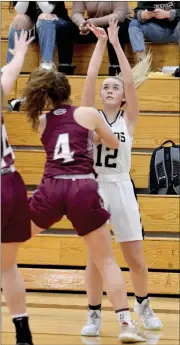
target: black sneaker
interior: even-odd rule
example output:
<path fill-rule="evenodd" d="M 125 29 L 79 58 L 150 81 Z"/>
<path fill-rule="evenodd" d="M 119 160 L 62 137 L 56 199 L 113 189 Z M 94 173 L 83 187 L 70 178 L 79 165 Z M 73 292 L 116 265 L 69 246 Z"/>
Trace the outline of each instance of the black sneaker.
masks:
<path fill-rule="evenodd" d="M 73 75 L 75 70 L 76 66 L 74 66 L 70 64 L 59 64 L 58 69 L 58 71 L 67 75 Z"/>
<path fill-rule="evenodd" d="M 175 71 L 173 75 L 175 77 L 180 78 L 180 67 L 178 67 Z"/>
<path fill-rule="evenodd" d="M 110 65 L 109 68 L 109 76 L 115 76 L 119 74 L 120 73 L 120 69 L 119 65 Z"/>

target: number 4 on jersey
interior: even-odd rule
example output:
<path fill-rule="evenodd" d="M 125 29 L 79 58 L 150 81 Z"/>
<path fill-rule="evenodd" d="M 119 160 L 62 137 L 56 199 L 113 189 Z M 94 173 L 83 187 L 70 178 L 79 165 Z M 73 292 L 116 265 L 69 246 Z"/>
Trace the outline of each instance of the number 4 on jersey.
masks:
<path fill-rule="evenodd" d="M 69 134 L 65 133 L 66 134 L 60 134 L 56 143 L 53 159 L 55 160 L 62 159 L 64 160 L 63 163 L 67 163 L 73 161 L 74 152 L 70 152 L 69 138 Z"/>

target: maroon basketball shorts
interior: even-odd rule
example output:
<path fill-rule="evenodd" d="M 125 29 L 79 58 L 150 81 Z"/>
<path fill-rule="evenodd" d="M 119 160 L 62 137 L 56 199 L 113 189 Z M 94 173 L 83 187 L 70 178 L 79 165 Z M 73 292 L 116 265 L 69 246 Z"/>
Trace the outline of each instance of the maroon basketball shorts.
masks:
<path fill-rule="evenodd" d="M 44 178 L 38 188 L 33 195 L 29 202 L 30 206 L 30 212 L 32 221 L 38 226 L 43 229 L 47 229 L 60 220 L 65 214 L 70 221 L 71 221 L 74 228 L 79 236 L 83 236 L 99 228 L 110 218 L 110 214 L 102 207 L 102 200 L 98 192 L 98 184 L 95 180 L 87 178 L 88 179 L 66 179 Z"/>
<path fill-rule="evenodd" d="M 30 215 L 28 202 L 26 189 L 23 181 L 19 173 L 15 171 L 1 176 L 1 217 L 2 221 L 1 242 L 5 243 L 16 242 L 23 242 L 27 240 L 31 237 L 31 232 Z"/>

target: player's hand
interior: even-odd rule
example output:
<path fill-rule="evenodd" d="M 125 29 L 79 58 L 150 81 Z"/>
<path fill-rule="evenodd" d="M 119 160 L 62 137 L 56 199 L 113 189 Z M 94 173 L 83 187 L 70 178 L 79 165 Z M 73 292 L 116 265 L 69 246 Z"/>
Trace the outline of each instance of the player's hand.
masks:
<path fill-rule="evenodd" d="M 151 11 L 153 12 L 145 10 L 143 11 L 142 11 L 140 15 L 142 20 L 148 20 L 154 17 L 155 15 L 155 13 L 154 15 L 155 11 Z"/>
<path fill-rule="evenodd" d="M 25 55 L 28 49 L 29 44 L 34 40 L 34 37 L 31 37 L 31 38 L 27 40 L 27 38 L 28 32 L 23 30 L 22 30 L 19 38 L 18 38 L 17 32 L 15 32 L 14 37 L 14 49 L 9 49 L 9 52 L 13 55 L 18 54 L 16 53 L 21 53 Z"/>
<path fill-rule="evenodd" d="M 109 40 L 110 42 L 113 46 L 114 47 L 118 45 L 119 43 L 119 39 L 118 32 L 119 30 L 118 21 L 113 18 L 112 17 L 109 21 L 108 34 Z"/>
<path fill-rule="evenodd" d="M 94 34 L 97 38 L 98 40 L 107 41 L 108 37 L 105 30 L 101 27 L 97 27 L 89 22 L 87 20 L 87 28 L 94 33 Z"/>
<path fill-rule="evenodd" d="M 168 11 L 161 9 L 155 9 L 154 13 L 154 17 L 157 19 L 169 19 L 170 17 L 170 11 Z"/>

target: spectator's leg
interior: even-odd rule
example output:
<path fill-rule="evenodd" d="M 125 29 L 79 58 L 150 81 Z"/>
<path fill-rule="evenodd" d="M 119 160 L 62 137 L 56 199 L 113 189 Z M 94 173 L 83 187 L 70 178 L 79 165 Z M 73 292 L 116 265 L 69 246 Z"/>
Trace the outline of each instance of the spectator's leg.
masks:
<path fill-rule="evenodd" d="M 34 25 L 30 18 L 25 14 L 19 14 L 17 15 L 16 15 L 10 27 L 8 37 L 8 48 L 6 60 L 8 64 L 10 62 L 13 56 L 12 55 L 9 51 L 9 49 L 14 49 L 14 35 L 16 31 L 19 37 L 21 30 L 26 30 L 28 31 L 32 29 Z"/>
<path fill-rule="evenodd" d="M 55 21 L 56 29 L 56 39 L 58 51 L 59 63 L 59 71 L 69 75 L 73 75 L 76 66 L 72 66 L 73 50 L 73 43 L 74 39 L 73 34 L 73 25 L 71 21 L 63 20 L 65 19 L 57 18 L 59 20 Z"/>
<path fill-rule="evenodd" d="M 147 40 L 153 43 L 162 44 L 174 43 L 176 41 L 174 36 L 173 35 L 173 30 L 168 28 L 161 27 L 161 26 L 155 23 L 150 23 L 143 25 L 142 31 L 143 29 L 144 36 Z"/>
<path fill-rule="evenodd" d="M 80 35 L 80 32 L 78 27 L 74 24 L 73 23 L 73 27 L 74 43 L 75 43 L 79 45 L 81 45 L 79 44 L 85 45 L 89 43 L 96 43 L 97 41 L 97 39 L 95 35 L 90 31 L 89 34 L 85 35 Z M 83 50 L 83 46 L 81 49 Z M 84 49 L 86 49 L 85 47 Z"/>
<path fill-rule="evenodd" d="M 54 64 L 53 63 L 55 49 L 56 43 L 56 21 L 58 20 L 57 16 L 53 14 L 49 14 L 41 13 L 38 18 L 37 24 L 37 30 L 39 41 L 41 54 L 42 62 L 41 67 L 48 69 L 49 69 L 53 68 Z"/>
<path fill-rule="evenodd" d="M 108 50 L 109 64 L 110 64 L 109 69 L 109 75 L 112 76 L 116 75 L 116 74 L 120 73 L 120 69 L 119 64 L 117 57 L 117 56 L 114 49 L 112 45 L 109 41 L 108 39 L 107 46 Z"/>
<path fill-rule="evenodd" d="M 143 28 L 142 28 L 145 24 L 142 25 L 137 19 L 134 19 L 130 22 L 128 31 L 129 33 L 129 37 L 133 52 L 135 53 L 137 63 L 144 55 L 145 53 L 145 46 L 144 37 Z"/>
<path fill-rule="evenodd" d="M 125 44 L 128 43 L 129 43 L 129 34 L 128 32 L 130 21 L 129 19 L 124 19 L 126 20 L 122 23 L 117 24 L 119 25 L 119 33 L 118 31 L 119 39 L 120 43 L 123 50 L 124 50 Z"/>
<path fill-rule="evenodd" d="M 173 33 L 173 37 L 175 37 L 175 39 L 179 46 L 180 46 L 180 21 L 179 21 Z"/>
<path fill-rule="evenodd" d="M 109 61 L 110 65 L 109 70 L 109 75 L 114 75 L 120 72 L 119 62 L 118 61 L 117 56 L 113 47 L 111 43 L 109 41 L 107 42 Z M 120 28 L 119 29 L 119 41 L 124 52 L 124 49 L 125 43 L 129 42 L 129 38 L 128 31 L 129 21 L 127 20 L 125 20 L 125 22 L 119 24 Z M 107 31 L 107 28 L 106 29 Z"/>

